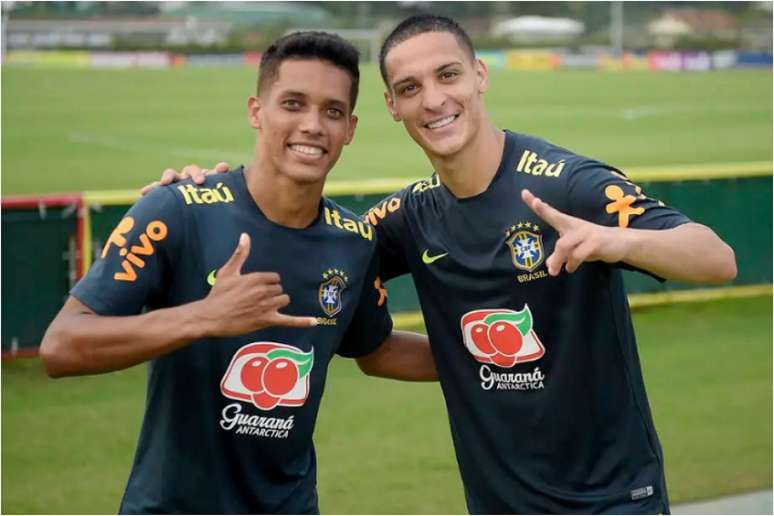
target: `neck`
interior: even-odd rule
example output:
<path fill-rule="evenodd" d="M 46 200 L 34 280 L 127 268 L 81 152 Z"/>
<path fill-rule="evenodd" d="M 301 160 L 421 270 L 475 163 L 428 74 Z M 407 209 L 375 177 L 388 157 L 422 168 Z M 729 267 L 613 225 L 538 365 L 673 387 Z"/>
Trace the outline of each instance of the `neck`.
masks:
<path fill-rule="evenodd" d="M 256 152 L 254 164 L 244 172 L 248 190 L 256 203 L 265 216 L 274 223 L 285 227 L 301 229 L 310 226 L 319 216 L 319 204 L 322 194 L 324 182 L 304 184 L 296 182 L 284 175 L 279 174 L 265 160 L 261 160 Z"/>
<path fill-rule="evenodd" d="M 495 176 L 500 164 L 504 150 L 505 136 L 503 132 L 487 120 L 482 126 L 481 130 L 476 132 L 476 137 L 455 154 L 446 156 L 434 156 L 427 154 L 435 170 L 443 183 L 455 197 L 460 198 L 470 197 L 480 194 L 486 190 Z"/>

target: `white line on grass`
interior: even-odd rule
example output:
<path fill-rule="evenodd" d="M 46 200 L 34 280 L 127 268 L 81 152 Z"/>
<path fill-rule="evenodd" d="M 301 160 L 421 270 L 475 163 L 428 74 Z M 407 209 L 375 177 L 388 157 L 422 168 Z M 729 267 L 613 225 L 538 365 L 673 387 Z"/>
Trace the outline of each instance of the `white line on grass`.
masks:
<path fill-rule="evenodd" d="M 195 147 L 188 147 L 170 146 L 164 143 L 141 141 L 82 132 L 68 133 L 68 140 L 73 143 L 106 148 L 122 152 L 133 152 L 137 153 L 156 152 L 161 148 L 165 153 L 186 158 L 190 160 L 199 159 L 203 160 L 224 159 L 235 156 L 243 156 L 244 152 L 229 150 Z"/>

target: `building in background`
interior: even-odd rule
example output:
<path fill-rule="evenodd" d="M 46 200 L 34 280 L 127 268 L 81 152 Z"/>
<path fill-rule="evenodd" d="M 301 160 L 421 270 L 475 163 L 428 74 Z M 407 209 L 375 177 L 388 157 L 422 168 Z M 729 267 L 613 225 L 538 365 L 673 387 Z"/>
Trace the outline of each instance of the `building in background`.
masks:
<path fill-rule="evenodd" d="M 595 65 L 598 56 L 608 54 L 618 60 L 627 52 L 643 55 L 652 50 L 700 52 L 743 51 L 770 54 L 772 45 L 771 2 L 602 2 L 428 2 L 424 1 L 374 2 L 63 2 L 50 2 L 3 2 L 3 46 L 9 50 L 160 51 L 180 55 L 215 54 L 236 54 L 261 51 L 272 41 L 290 30 L 307 29 L 329 30 L 350 38 L 360 48 L 365 62 L 374 60 L 375 50 L 389 31 L 400 20 L 412 14 L 431 13 L 451 16 L 461 22 L 471 36 L 477 51 L 506 51 L 543 48 L 548 51 L 572 54 L 574 62 Z"/>

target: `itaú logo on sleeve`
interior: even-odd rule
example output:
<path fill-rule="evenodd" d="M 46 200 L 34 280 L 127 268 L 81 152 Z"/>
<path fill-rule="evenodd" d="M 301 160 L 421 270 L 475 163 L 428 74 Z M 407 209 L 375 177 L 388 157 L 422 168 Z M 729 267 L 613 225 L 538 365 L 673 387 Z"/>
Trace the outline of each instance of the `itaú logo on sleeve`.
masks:
<path fill-rule="evenodd" d="M 244 346 L 234 355 L 221 383 L 222 394 L 231 399 L 251 402 L 256 407 L 262 410 L 270 410 L 277 406 L 303 406 L 309 394 L 310 376 L 314 361 L 313 351 L 305 352 L 293 346 L 270 342 L 258 342 Z"/>
<path fill-rule="evenodd" d="M 492 364 L 505 368 L 510 368 L 516 364 L 538 360 L 545 354 L 545 349 L 533 328 L 532 314 L 526 303 L 521 311 L 517 311 L 506 309 L 484 309 L 471 311 L 462 316 L 461 321 L 462 334 L 465 346 L 477 361 L 486 364 Z"/>

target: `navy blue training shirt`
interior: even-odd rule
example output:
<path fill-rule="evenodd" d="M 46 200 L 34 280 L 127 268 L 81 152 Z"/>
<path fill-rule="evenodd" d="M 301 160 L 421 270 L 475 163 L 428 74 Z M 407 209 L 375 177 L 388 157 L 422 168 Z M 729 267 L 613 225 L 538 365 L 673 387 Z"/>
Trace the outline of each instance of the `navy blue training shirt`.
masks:
<path fill-rule="evenodd" d="M 669 511 L 661 450 L 648 405 L 620 268 L 603 262 L 584 263 L 575 273 L 549 277 L 546 263 L 559 234 L 530 210 L 519 195 L 524 187 L 562 212 L 599 224 L 623 228 L 666 229 L 688 222 L 687 217 L 647 196 L 620 171 L 599 162 L 587 159 L 534 137 L 506 132 L 503 159 L 488 189 L 477 196 L 458 199 L 435 176 L 412 185 L 374 206 L 365 217 L 377 228 L 382 280 L 410 272 L 415 282 L 447 406 L 455 448 L 470 513 L 665 513 Z"/>
<path fill-rule="evenodd" d="M 275 224 L 263 215 L 247 189 L 243 170 L 211 177 L 200 187 L 188 181 L 156 189 L 132 207 L 110 236 L 100 258 L 71 294 L 100 315 L 138 315 L 145 306 L 151 309 L 181 305 L 204 298 L 217 280 L 216 272 L 232 256 L 242 231 L 251 236 L 251 252 L 241 272 L 271 271 L 279 273 L 284 291 L 290 295 L 291 304 L 281 311 L 289 315 L 318 316 L 319 326 L 307 329 L 272 327 L 241 336 L 201 340 L 150 362 L 145 415 L 134 462 L 120 509 L 121 513 L 318 513 L 315 456 L 312 435 L 329 363 L 334 354 L 355 358 L 375 350 L 391 331 L 392 324 L 385 303 L 385 293 L 376 277 L 378 267 L 373 228 L 354 214 L 326 199 L 321 200 L 319 218 L 306 229 L 293 229 Z"/>

